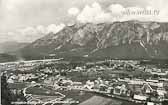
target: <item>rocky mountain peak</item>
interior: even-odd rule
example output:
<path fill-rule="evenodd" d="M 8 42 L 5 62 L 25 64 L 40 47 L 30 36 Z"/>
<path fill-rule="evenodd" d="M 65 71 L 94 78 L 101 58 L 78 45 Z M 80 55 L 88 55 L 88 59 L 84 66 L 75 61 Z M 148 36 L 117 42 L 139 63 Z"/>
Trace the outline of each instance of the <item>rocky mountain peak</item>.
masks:
<path fill-rule="evenodd" d="M 142 52 L 140 55 L 134 56 L 132 57 L 135 58 L 147 58 L 145 57 L 152 58 L 168 57 L 168 51 L 164 49 L 168 47 L 168 23 L 148 22 L 132 21 L 128 21 L 124 22 L 104 23 L 98 24 L 93 24 L 89 23 L 85 24 L 76 24 L 69 26 L 64 27 L 61 31 L 55 34 L 51 33 L 47 35 L 42 38 L 37 40 L 28 46 L 21 50 L 24 54 L 27 49 L 33 50 L 32 51 L 32 53 L 37 53 L 35 52 L 41 51 L 40 53 L 43 55 L 47 55 L 53 53 L 57 55 L 67 55 L 83 56 L 86 55 L 94 55 L 99 56 L 99 54 L 100 50 L 102 55 L 105 56 L 115 57 L 115 52 L 113 55 L 113 50 L 117 50 L 125 52 L 125 55 L 121 53 L 121 58 L 125 57 L 126 58 L 131 58 L 131 55 L 128 54 L 130 49 L 135 47 L 138 50 L 131 50 L 133 54 L 140 50 Z M 106 50 L 108 49 L 111 53 L 107 54 Z M 163 46 L 164 50 L 161 48 Z M 120 57 L 119 55 L 116 56 Z M 122 47 L 125 46 L 125 48 Z"/>

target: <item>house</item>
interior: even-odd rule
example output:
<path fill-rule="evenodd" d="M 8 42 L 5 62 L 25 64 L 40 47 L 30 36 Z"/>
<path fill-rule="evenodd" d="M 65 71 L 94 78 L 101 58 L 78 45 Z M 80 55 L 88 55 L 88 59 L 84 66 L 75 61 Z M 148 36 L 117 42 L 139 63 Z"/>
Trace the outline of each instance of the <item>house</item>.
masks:
<path fill-rule="evenodd" d="M 72 80 L 69 80 L 63 79 L 62 82 L 64 85 L 65 86 L 71 85 L 76 83 L 72 82 Z"/>
<path fill-rule="evenodd" d="M 147 105 L 156 105 L 152 102 L 147 102 Z"/>
<path fill-rule="evenodd" d="M 127 89 L 125 84 L 120 85 L 122 86 L 116 86 L 114 89 L 113 94 L 117 95 L 121 95 L 126 94 L 128 89 Z"/>
<path fill-rule="evenodd" d="M 87 84 L 83 87 L 89 89 L 90 90 L 94 88 L 94 82 L 92 82 L 89 80 L 85 83 Z"/>
<path fill-rule="evenodd" d="M 25 81 L 26 79 L 25 75 L 18 75 L 19 78 L 18 81 L 21 82 Z"/>
<path fill-rule="evenodd" d="M 112 87 L 108 87 L 107 92 L 107 93 L 112 94 L 113 94 L 114 88 Z"/>
<path fill-rule="evenodd" d="M 136 93 L 133 97 L 133 99 L 142 101 L 146 101 L 148 97 L 144 95 L 136 95 Z"/>
<path fill-rule="evenodd" d="M 7 81 L 7 83 L 14 83 L 14 80 L 11 78 L 10 77 Z"/>
<path fill-rule="evenodd" d="M 167 94 L 166 90 L 163 88 L 157 88 L 156 93 L 157 91 L 158 97 L 159 99 L 163 99 L 165 95 L 166 94 Z"/>
<path fill-rule="evenodd" d="M 32 80 L 31 84 L 35 84 L 37 82 L 33 81 Z"/>
<path fill-rule="evenodd" d="M 153 88 L 147 83 L 145 83 L 142 87 L 142 91 L 146 93 L 147 94 L 154 92 Z"/>
<path fill-rule="evenodd" d="M 103 84 L 100 84 L 99 87 L 99 91 L 106 91 L 108 88 L 108 86 Z"/>
<path fill-rule="evenodd" d="M 76 89 L 83 89 L 83 85 L 82 82 L 73 82 L 73 87 Z"/>

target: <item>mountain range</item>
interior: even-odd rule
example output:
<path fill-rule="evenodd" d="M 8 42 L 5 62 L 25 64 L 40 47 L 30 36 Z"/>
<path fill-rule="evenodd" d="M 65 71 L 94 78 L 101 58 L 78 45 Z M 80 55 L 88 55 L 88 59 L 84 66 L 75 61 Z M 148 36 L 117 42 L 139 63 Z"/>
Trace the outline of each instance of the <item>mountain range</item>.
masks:
<path fill-rule="evenodd" d="M 11 53 L 16 51 L 22 48 L 23 48 L 29 44 L 30 43 L 26 43 L 14 41 L 9 41 L 5 42 L 1 42 L 0 45 L 0 53 L 10 53 L 11 51 Z"/>
<path fill-rule="evenodd" d="M 121 22 L 105 23 L 95 24 L 89 23 L 85 24 L 79 23 L 71 25 L 65 27 L 56 34 L 50 33 L 39 39 L 38 39 L 25 47 L 20 49 L 17 54 L 22 57 L 28 59 L 41 59 L 45 57 L 73 57 L 96 58 L 100 58 L 123 59 L 168 59 L 168 23 L 151 22 L 131 21 Z"/>

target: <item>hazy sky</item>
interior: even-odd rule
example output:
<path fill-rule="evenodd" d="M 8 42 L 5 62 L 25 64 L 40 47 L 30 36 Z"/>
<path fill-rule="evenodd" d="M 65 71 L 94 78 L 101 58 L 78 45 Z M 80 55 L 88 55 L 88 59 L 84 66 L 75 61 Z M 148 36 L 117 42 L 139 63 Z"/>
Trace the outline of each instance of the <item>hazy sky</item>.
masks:
<path fill-rule="evenodd" d="M 74 22 L 84 22 L 82 23 L 89 22 L 97 23 L 102 22 L 111 22 L 121 20 L 137 19 L 138 20 L 145 20 L 145 19 L 161 21 L 168 21 L 168 0 L 0 0 L 0 42 L 15 40 L 18 41 L 25 41 L 30 42 L 44 35 L 49 32 L 54 31 L 55 31 L 55 33 L 63 28 L 66 24 Z M 123 9 L 138 10 L 138 9 L 142 10 L 143 8 L 154 9 L 159 10 L 159 15 L 154 17 L 152 16 L 139 16 L 135 15 L 118 17 L 118 13 L 122 11 Z"/>

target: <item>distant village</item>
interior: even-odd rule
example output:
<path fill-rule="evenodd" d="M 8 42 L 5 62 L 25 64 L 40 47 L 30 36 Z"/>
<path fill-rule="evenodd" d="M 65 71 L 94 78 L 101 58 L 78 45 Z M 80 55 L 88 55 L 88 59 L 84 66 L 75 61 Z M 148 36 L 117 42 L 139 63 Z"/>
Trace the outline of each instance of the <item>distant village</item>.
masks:
<path fill-rule="evenodd" d="M 10 88 L 13 93 L 17 94 L 17 91 L 21 91 L 25 94 L 23 95 L 28 98 L 27 101 L 33 101 L 33 95 L 31 98 L 27 96 L 26 92 L 23 92 L 31 88 L 37 86 L 46 86 L 50 87 L 54 90 L 61 89 L 66 89 L 70 90 L 74 89 L 82 91 L 86 91 L 101 95 L 108 97 L 122 99 L 120 100 L 125 100 L 137 103 L 147 103 L 147 105 L 161 105 L 162 102 L 168 100 L 168 68 L 164 67 L 162 68 L 152 64 L 143 64 L 139 61 L 129 60 L 107 60 L 95 62 L 77 63 L 73 63 L 66 61 L 60 61 L 53 60 L 49 61 L 42 61 L 26 62 L 22 62 L 8 63 L 0 64 L 0 68 L 2 72 L 1 75 L 7 75 L 7 82 Z M 29 93 L 30 97 L 33 93 Z"/>

